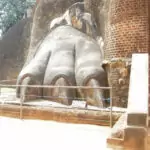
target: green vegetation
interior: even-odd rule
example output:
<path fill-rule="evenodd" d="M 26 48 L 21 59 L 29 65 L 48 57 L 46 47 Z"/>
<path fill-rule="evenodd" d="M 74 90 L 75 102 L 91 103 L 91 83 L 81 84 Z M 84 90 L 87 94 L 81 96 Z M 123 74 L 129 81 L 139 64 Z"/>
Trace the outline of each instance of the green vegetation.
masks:
<path fill-rule="evenodd" d="M 0 0 L 0 30 L 2 35 L 6 33 L 10 27 L 11 27 L 15 24 L 16 24 L 18 20 L 22 19 L 24 15 L 26 12 L 27 8 L 32 7 L 35 2 L 35 0 Z"/>

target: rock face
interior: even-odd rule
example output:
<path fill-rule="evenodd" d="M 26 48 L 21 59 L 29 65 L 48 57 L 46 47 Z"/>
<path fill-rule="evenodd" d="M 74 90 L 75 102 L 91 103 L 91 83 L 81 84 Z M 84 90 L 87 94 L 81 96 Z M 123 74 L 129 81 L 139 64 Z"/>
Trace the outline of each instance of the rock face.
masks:
<path fill-rule="evenodd" d="M 49 30 L 48 25 L 54 18 L 58 17 L 64 13 L 68 7 L 77 2 L 83 2 L 83 0 L 49 0 L 45 0 L 47 1 L 40 0 L 37 5 L 34 16 L 33 20 L 33 24 L 31 34 L 31 40 L 29 50 L 30 48 L 26 63 L 32 59 L 37 49 L 36 48 L 37 44 L 47 35 L 48 31 Z"/>
<path fill-rule="evenodd" d="M 8 30 L 8 31 L 3 37 L 0 41 L 0 80 L 7 80 L 16 79 L 18 74 L 23 66 L 26 59 L 27 51 L 29 45 L 30 37 L 30 31 L 32 19 L 31 18 L 27 18 L 20 21 L 18 23 Z"/>
<path fill-rule="evenodd" d="M 104 40 L 105 36 L 105 26 L 107 22 L 108 18 L 108 13 L 110 4 L 110 0 L 84 0 L 85 4 L 85 7 L 86 11 L 92 14 L 92 17 L 93 15 L 95 19 L 98 27 L 98 33 L 100 37 L 100 34 L 103 38 Z"/>

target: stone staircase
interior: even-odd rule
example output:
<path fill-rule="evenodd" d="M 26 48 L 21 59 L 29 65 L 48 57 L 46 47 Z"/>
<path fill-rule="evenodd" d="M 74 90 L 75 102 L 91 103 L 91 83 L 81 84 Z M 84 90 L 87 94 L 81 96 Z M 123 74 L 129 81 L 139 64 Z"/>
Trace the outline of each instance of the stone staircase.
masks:
<path fill-rule="evenodd" d="M 132 57 L 132 62 L 130 78 L 129 92 L 128 101 L 127 111 L 118 121 L 114 126 L 110 135 L 107 140 L 107 144 L 111 146 L 113 145 L 121 146 L 123 150 L 127 150 L 131 149 L 136 150 L 149 150 L 150 148 L 150 129 L 147 128 L 148 124 L 147 122 L 148 118 L 148 54 L 133 54 Z"/>
<path fill-rule="evenodd" d="M 147 150 L 149 150 L 150 148 L 150 128 L 149 127 L 148 132 L 147 145 Z"/>

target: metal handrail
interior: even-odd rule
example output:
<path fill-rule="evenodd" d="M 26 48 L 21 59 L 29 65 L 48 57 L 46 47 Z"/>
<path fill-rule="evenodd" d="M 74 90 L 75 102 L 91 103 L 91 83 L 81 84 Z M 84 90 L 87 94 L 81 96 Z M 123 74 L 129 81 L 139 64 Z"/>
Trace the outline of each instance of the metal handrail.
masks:
<path fill-rule="evenodd" d="M 38 88 L 36 87 L 41 88 L 52 88 L 50 89 L 55 88 L 64 88 L 69 89 L 67 88 L 74 89 L 99 89 L 110 90 L 110 127 L 111 129 L 113 125 L 112 110 L 113 103 L 112 96 L 112 87 L 99 87 L 83 86 L 55 86 L 49 85 L 51 86 L 45 85 L 10 85 L 0 84 L 0 96 L 1 94 L 1 88 L 10 88 L 23 87 L 27 87 Z M 23 108 L 22 110 L 23 106 L 22 108 L 23 104 L 23 100 L 21 96 L 20 109 L 20 119 L 24 118 L 23 117 Z M 11 82 L 8 80 L 3 80 L 3 82 Z M 1 80 L 0 83 L 2 83 Z"/>

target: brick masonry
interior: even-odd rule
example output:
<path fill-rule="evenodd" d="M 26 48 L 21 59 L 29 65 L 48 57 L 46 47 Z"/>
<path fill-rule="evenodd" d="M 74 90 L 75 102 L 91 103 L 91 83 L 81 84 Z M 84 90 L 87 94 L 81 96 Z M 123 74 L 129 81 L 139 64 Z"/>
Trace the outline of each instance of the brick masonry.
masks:
<path fill-rule="evenodd" d="M 149 51 L 148 50 L 149 44 L 149 36 L 147 33 L 149 32 L 148 11 L 148 1 L 150 0 L 115 0 L 111 0 L 108 18 L 108 22 L 106 26 L 105 38 L 106 42 L 105 49 L 105 55 L 106 59 L 114 58 L 119 57 L 127 57 L 125 58 L 131 57 L 132 53 L 145 52 Z"/>
<path fill-rule="evenodd" d="M 133 52 L 134 53 L 143 53 L 148 52 L 149 46 L 149 25 L 148 16 L 149 18 L 148 11 L 148 6 L 149 0 L 111 0 L 110 2 L 110 6 L 108 15 L 108 19 L 105 30 L 105 52 L 104 50 L 106 60 L 110 60 L 113 58 L 131 58 Z M 108 73 L 109 80 L 109 85 L 114 87 L 113 90 L 113 101 L 119 101 L 114 104 L 118 106 L 118 103 L 122 103 L 123 99 L 122 95 L 119 95 L 120 91 L 122 91 L 122 93 L 128 93 L 129 80 L 127 80 L 126 84 L 121 87 L 119 86 L 118 82 L 118 78 L 119 78 L 115 71 L 111 68 L 110 69 Z M 127 101 L 128 96 L 124 97 Z"/>
<path fill-rule="evenodd" d="M 148 48 L 149 56 L 149 99 L 148 97 L 149 101 L 149 117 L 150 115 L 150 0 L 148 6 L 149 10 L 148 8 L 149 14 L 149 50 Z M 150 125 L 150 120 L 149 122 L 149 127 Z"/>
<path fill-rule="evenodd" d="M 149 110 L 149 117 L 150 115 L 150 52 L 149 55 L 149 89 L 148 87 L 149 91 L 149 98 L 148 96 L 149 104 L 149 108 L 148 106 Z M 149 120 L 149 124 L 150 126 L 150 122 Z"/>

